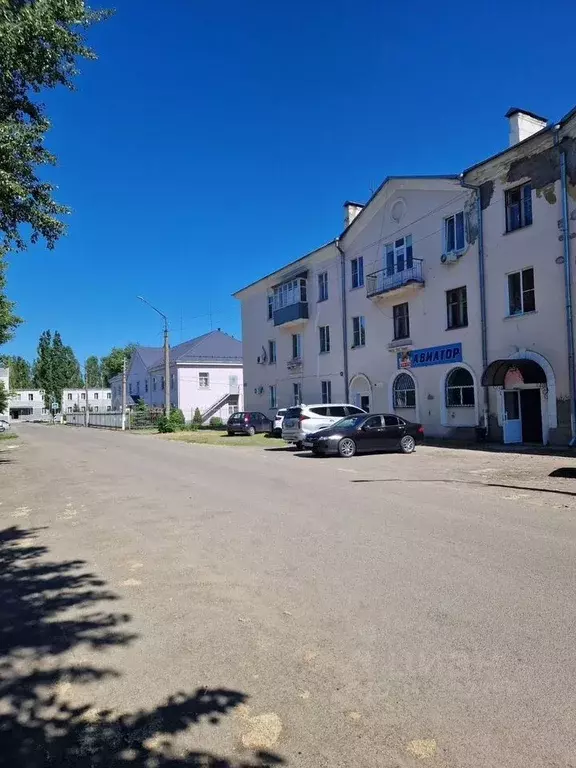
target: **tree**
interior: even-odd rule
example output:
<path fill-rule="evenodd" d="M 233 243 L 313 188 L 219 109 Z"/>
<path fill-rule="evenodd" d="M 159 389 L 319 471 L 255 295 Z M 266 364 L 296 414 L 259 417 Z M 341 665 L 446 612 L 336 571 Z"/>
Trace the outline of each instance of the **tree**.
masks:
<path fill-rule="evenodd" d="M 135 343 L 129 343 L 124 347 L 114 347 L 109 354 L 101 358 L 101 372 L 104 386 L 110 386 L 110 379 L 122 372 L 124 357 L 128 365 L 134 351 L 138 345 Z"/>
<path fill-rule="evenodd" d="M 9 368 L 10 386 L 11 390 L 23 389 L 27 389 L 32 387 L 31 365 L 22 357 L 5 355 L 0 357 L 0 366 Z"/>
<path fill-rule="evenodd" d="M 35 386 L 44 390 L 44 400 L 46 408 L 50 408 L 53 401 L 57 402 L 61 407 L 62 393 L 63 388 L 80 388 L 83 384 L 80 367 L 71 347 L 64 345 L 58 330 L 52 336 L 51 331 L 47 330 L 42 333 L 39 340 L 37 358 L 34 364 L 33 381 Z"/>
<path fill-rule="evenodd" d="M 100 362 L 97 356 L 92 355 L 86 361 L 86 385 L 89 387 L 100 387 L 102 379 Z"/>
<path fill-rule="evenodd" d="M 56 164 L 56 157 L 45 147 L 44 138 L 51 125 L 38 94 L 61 85 L 71 88 L 78 72 L 76 64 L 79 58 L 94 59 L 96 54 L 85 44 L 84 34 L 87 26 L 109 15 L 108 11 L 92 11 L 83 0 L 1 0 L 0 5 L 0 344 L 9 339 L 21 321 L 13 312 L 14 304 L 5 297 L 5 255 L 9 250 L 25 250 L 28 236 L 33 244 L 43 237 L 51 250 L 66 228 L 60 217 L 70 211 L 53 199 L 54 185 L 40 178 L 38 168 Z"/>
<path fill-rule="evenodd" d="M 0 414 L 6 413 L 8 409 L 9 399 L 9 395 L 3 382 L 0 382 Z"/>

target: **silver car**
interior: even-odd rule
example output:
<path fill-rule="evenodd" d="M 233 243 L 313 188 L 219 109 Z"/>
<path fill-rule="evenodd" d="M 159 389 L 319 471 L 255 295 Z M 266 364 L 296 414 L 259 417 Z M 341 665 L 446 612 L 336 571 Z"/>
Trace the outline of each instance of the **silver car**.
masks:
<path fill-rule="evenodd" d="M 0 419 L 0 433 L 7 431 L 11 429 L 11 426 L 9 422 L 3 419 Z"/>
<path fill-rule="evenodd" d="M 346 416 L 366 414 L 364 410 L 354 405 L 334 403 L 335 404 L 317 404 L 293 406 L 287 409 L 284 418 L 282 430 L 282 437 L 286 442 L 294 444 L 300 449 L 303 447 L 308 435 L 331 426 Z"/>

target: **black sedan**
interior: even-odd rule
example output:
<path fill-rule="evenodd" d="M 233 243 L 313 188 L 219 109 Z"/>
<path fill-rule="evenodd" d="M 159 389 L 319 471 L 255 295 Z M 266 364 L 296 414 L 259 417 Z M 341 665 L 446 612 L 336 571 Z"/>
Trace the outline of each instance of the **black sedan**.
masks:
<path fill-rule="evenodd" d="M 332 426 L 309 435 L 304 443 L 305 447 L 311 449 L 315 455 L 338 455 L 349 459 L 357 453 L 396 450 L 407 454 L 413 452 L 417 444 L 423 441 L 424 435 L 423 427 L 419 424 L 408 422 L 394 414 L 371 414 L 346 417 Z"/>

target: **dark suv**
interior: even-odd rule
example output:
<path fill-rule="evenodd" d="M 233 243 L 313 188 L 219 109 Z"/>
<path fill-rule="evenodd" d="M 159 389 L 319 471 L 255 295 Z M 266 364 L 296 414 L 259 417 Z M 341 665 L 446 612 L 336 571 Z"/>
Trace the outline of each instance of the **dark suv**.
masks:
<path fill-rule="evenodd" d="M 227 423 L 227 431 L 229 436 L 236 434 L 246 434 L 252 436 L 258 432 L 265 433 L 271 433 L 273 430 L 273 422 L 261 412 L 237 412 L 231 415 Z"/>

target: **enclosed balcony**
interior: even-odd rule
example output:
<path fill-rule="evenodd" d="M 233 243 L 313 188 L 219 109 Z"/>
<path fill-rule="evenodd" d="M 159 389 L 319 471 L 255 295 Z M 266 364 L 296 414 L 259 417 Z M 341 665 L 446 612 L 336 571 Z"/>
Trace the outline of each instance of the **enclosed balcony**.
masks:
<path fill-rule="evenodd" d="M 307 320 L 309 316 L 309 311 L 307 297 L 307 282 L 305 277 L 299 277 L 294 279 L 287 281 L 275 287 L 273 295 L 273 320 L 274 326 L 290 326 L 298 324 Z"/>
<path fill-rule="evenodd" d="M 424 279 L 423 260 L 414 258 L 398 264 L 390 264 L 385 268 L 367 275 L 366 282 L 366 290 L 368 299 L 393 292 L 399 292 L 406 287 L 415 284 L 424 284 Z"/>

